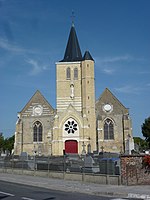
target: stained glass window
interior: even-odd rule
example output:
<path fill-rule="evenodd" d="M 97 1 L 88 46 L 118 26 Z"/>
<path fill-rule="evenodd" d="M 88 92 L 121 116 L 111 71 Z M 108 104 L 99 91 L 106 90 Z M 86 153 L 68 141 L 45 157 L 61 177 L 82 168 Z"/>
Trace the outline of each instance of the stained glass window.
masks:
<path fill-rule="evenodd" d="M 112 121 L 113 120 L 107 119 L 106 119 L 104 123 L 104 139 L 107 140 L 113 140 L 114 138 L 114 125 Z"/>
<path fill-rule="evenodd" d="M 33 126 L 33 142 L 42 142 L 42 132 L 43 130 L 41 122 L 37 121 L 36 121 Z"/>
<path fill-rule="evenodd" d="M 65 125 L 65 131 L 67 131 L 69 135 L 70 133 L 74 134 L 75 132 L 76 130 L 77 132 L 77 123 L 76 123 L 73 121 L 68 121 Z"/>

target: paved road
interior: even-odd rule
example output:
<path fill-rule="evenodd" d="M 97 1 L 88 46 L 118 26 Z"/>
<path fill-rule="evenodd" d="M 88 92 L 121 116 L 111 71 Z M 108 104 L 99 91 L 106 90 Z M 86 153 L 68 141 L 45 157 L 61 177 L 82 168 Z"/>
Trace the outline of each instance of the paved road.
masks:
<path fill-rule="evenodd" d="M 7 173 L 0 173 L 0 184 L 2 180 L 3 181 L 13 183 L 17 183 L 21 186 L 22 185 L 27 185 L 29 188 L 33 186 L 38 187 L 49 190 L 50 191 L 54 191 L 58 190 L 64 192 L 68 192 L 77 193 L 88 195 L 99 196 L 99 197 L 103 196 L 113 197 L 115 198 L 111 198 L 116 200 L 128 199 L 132 199 L 136 198 L 139 199 L 150 200 L 150 186 L 148 185 L 127 186 L 107 185 L 103 185 L 90 183 L 86 183 L 77 181 L 72 181 L 60 179 L 54 179 L 46 177 L 30 176 L 29 176 L 22 174 L 22 175 Z M 1 190 L 1 183 L 0 185 L 0 191 L 2 192 L 6 191 Z M 116 198 L 114 197 L 118 197 L 118 199 Z"/>
<path fill-rule="evenodd" d="M 2 181 L 0 181 L 0 199 L 13 200 L 53 200 L 51 199 L 58 200 L 100 200 L 124 200 L 127 198 L 121 198 L 103 197 L 86 194 L 83 194 L 75 192 L 66 192 L 48 189 L 37 187 L 30 186 L 13 183 Z M 134 200 L 132 199 L 130 198 L 130 200 Z"/>

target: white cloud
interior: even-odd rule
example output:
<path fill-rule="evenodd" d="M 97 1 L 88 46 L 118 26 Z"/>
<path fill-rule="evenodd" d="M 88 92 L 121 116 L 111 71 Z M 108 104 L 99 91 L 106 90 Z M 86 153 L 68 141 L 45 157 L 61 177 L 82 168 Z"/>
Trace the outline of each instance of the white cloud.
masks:
<path fill-rule="evenodd" d="M 106 57 L 102 58 L 98 57 L 95 59 L 96 63 L 96 64 L 103 72 L 104 73 L 109 74 L 107 75 L 111 75 L 115 74 L 116 69 L 117 65 L 115 65 L 115 63 L 120 62 L 128 62 L 133 60 L 133 57 L 132 57 L 128 55 L 124 55 L 122 56 Z"/>
<path fill-rule="evenodd" d="M 110 75 L 114 73 L 115 70 L 113 69 L 108 68 L 104 68 L 103 71 L 105 73 Z"/>
<path fill-rule="evenodd" d="M 110 57 L 106 57 L 102 58 L 98 57 L 94 60 L 96 60 L 96 63 L 102 64 L 115 63 L 113 62 L 127 61 L 125 62 L 133 60 L 133 57 L 128 55 L 123 55 L 125 56 L 118 56 Z"/>
<path fill-rule="evenodd" d="M 28 53 L 33 54 L 38 54 L 39 52 L 37 50 L 29 49 L 24 48 L 19 46 L 16 44 L 12 43 L 7 40 L 3 38 L 0 38 L 0 48 L 3 48 L 1 49 L 11 52 L 9 53 L 24 54 Z"/>
<path fill-rule="evenodd" d="M 121 93 L 132 94 L 140 94 L 141 92 L 141 91 L 145 90 L 145 88 L 132 86 L 130 85 L 125 85 L 125 86 L 117 88 L 115 88 L 116 91 Z"/>
<path fill-rule="evenodd" d="M 19 47 L 15 45 L 10 44 L 8 41 L 9 40 L 2 39 L 1 37 L 0 42 L 0 47 L 5 50 L 13 52 L 18 52 L 16 53 L 20 52 L 24 52 L 25 50 L 24 49 Z"/>
<path fill-rule="evenodd" d="M 111 63 L 123 61 L 131 61 L 133 58 L 131 56 L 127 55 L 123 56 L 119 56 L 111 57 L 106 57 L 102 59 L 101 60 L 102 63 Z"/>
<path fill-rule="evenodd" d="M 26 62 L 32 66 L 32 68 L 30 72 L 29 71 L 29 75 L 34 76 L 38 75 L 40 73 L 45 70 L 48 70 L 48 66 L 44 64 L 42 64 L 36 60 L 32 59 L 27 59 Z"/>
<path fill-rule="evenodd" d="M 140 71 L 139 74 L 147 74 L 145 75 L 150 74 L 150 71 L 146 70 L 148 71 Z"/>

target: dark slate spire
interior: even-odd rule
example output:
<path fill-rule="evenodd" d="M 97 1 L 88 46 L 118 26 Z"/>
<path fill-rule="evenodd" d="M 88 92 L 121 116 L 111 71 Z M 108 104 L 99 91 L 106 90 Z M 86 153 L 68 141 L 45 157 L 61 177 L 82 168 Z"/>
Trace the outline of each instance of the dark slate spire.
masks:
<path fill-rule="evenodd" d="M 82 56 L 78 40 L 75 29 L 74 25 L 73 23 L 71 28 L 69 37 L 65 53 L 63 61 L 62 59 L 61 62 L 65 62 L 80 61 L 82 60 Z"/>
<path fill-rule="evenodd" d="M 94 62 L 94 60 L 89 52 L 90 51 L 86 51 L 83 57 L 83 60 L 93 60 Z"/>

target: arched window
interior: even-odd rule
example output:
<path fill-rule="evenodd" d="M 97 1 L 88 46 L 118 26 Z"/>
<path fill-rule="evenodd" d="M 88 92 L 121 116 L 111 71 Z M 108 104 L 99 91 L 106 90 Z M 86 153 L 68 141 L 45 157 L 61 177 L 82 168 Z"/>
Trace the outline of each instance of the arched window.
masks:
<path fill-rule="evenodd" d="M 43 132 L 42 124 L 38 121 L 36 121 L 33 126 L 33 142 L 42 142 L 42 130 Z"/>
<path fill-rule="evenodd" d="M 66 79 L 71 79 L 71 74 L 70 67 L 68 67 L 66 71 Z"/>
<path fill-rule="evenodd" d="M 74 79 L 78 79 L 78 69 L 76 68 L 74 68 Z"/>
<path fill-rule="evenodd" d="M 104 139 L 107 140 L 113 140 L 114 138 L 114 125 L 112 121 L 113 120 L 107 119 L 106 119 L 104 123 Z"/>

